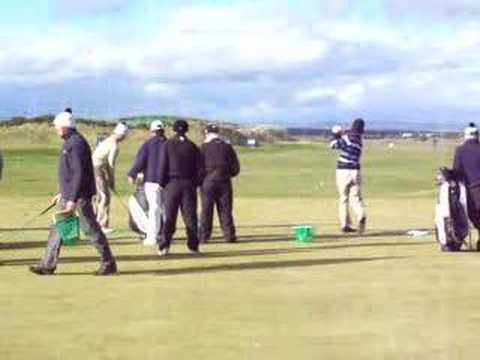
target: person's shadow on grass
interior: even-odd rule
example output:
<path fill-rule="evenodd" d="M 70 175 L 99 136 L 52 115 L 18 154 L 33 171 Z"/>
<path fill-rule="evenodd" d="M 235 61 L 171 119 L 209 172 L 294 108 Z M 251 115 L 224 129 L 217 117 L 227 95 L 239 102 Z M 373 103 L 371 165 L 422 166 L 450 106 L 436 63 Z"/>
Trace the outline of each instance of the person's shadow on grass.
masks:
<path fill-rule="evenodd" d="M 165 269 L 147 269 L 121 271 L 114 276 L 128 276 L 145 275 L 168 276 L 207 273 L 226 272 L 271 269 L 283 269 L 303 267 L 309 267 L 331 265 L 338 265 L 352 263 L 397 260 L 405 258 L 395 256 L 393 257 L 370 257 L 314 259 L 290 260 L 277 261 L 273 260 L 269 261 L 257 261 L 229 264 L 223 264 L 203 266 L 190 266 L 181 268 Z M 67 272 L 56 274 L 59 276 L 76 276 L 91 275 L 91 272 Z"/>

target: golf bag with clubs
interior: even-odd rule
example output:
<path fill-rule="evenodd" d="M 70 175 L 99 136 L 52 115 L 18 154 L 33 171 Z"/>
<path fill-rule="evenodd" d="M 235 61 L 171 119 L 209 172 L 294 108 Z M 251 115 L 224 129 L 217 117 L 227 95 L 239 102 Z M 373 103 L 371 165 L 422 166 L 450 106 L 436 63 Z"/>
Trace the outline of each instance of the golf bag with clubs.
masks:
<path fill-rule="evenodd" d="M 149 219 L 148 221 L 148 208 L 149 208 L 143 182 L 142 181 L 137 184 L 135 193 L 129 197 L 128 204 L 129 222 L 129 226 L 131 230 L 139 234 L 142 241 L 146 236 Z M 163 228 L 163 216 L 162 216 L 160 229 L 158 234 L 158 238 L 160 238 L 161 229 Z"/>
<path fill-rule="evenodd" d="M 440 245 L 442 251 L 459 251 L 464 243 L 466 238 L 469 234 L 469 227 L 466 186 L 457 179 L 453 171 L 443 167 L 439 169 L 437 177 L 437 182 L 439 189 L 437 202 L 435 212 L 435 224 L 436 240 Z"/>

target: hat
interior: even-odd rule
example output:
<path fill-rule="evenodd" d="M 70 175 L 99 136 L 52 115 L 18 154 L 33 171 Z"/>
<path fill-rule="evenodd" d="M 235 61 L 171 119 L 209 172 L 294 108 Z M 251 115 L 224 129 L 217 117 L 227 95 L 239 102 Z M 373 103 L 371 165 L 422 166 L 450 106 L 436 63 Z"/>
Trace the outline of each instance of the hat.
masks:
<path fill-rule="evenodd" d="M 56 128 L 75 128 L 76 124 L 74 119 L 72 113 L 64 111 L 65 112 L 61 112 L 55 116 L 53 123 Z"/>
<path fill-rule="evenodd" d="M 211 123 L 209 124 L 207 124 L 206 129 L 205 128 L 206 133 L 219 133 L 219 128 L 217 124 Z"/>
<path fill-rule="evenodd" d="M 473 123 L 469 123 L 468 128 L 467 126 L 464 130 L 464 136 L 466 140 L 471 139 L 477 139 L 479 135 L 478 129 L 475 124 L 475 123 L 471 122 Z"/>
<path fill-rule="evenodd" d="M 173 125 L 173 129 L 175 133 L 180 134 L 184 134 L 188 132 L 189 126 L 187 121 L 180 119 L 181 120 L 176 120 Z"/>
<path fill-rule="evenodd" d="M 116 136 L 124 137 L 128 134 L 129 130 L 127 125 L 125 123 L 121 122 L 119 122 L 116 126 L 113 131 L 113 134 L 118 135 Z"/>
<path fill-rule="evenodd" d="M 151 122 L 150 127 L 150 131 L 152 132 L 162 130 L 164 129 L 163 124 L 160 120 L 155 120 Z"/>

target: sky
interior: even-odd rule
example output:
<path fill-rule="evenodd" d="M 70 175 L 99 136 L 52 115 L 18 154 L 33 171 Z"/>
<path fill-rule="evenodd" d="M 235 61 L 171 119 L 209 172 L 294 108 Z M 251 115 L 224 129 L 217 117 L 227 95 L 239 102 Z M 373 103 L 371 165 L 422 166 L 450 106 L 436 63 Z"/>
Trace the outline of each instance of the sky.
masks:
<path fill-rule="evenodd" d="M 401 125 L 460 128 L 480 116 L 480 1 L 473 0 L 176 0 L 24 0 L 3 2 L 0 14 L 0 117 L 29 116 L 57 112 L 68 106 L 79 116 L 110 118 L 140 114 L 164 114 L 190 116 L 245 123 L 319 127 L 336 123 L 345 123 L 362 116 L 374 128 L 391 128 Z"/>

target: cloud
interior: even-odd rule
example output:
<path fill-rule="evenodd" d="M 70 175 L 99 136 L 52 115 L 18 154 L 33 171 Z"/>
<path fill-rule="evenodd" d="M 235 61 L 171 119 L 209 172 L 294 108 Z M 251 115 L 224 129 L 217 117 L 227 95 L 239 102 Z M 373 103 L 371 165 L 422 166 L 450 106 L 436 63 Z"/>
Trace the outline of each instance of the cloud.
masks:
<path fill-rule="evenodd" d="M 167 83 L 163 83 L 153 82 L 145 85 L 144 89 L 146 93 L 163 97 L 171 97 L 178 94 L 179 93 L 179 89 L 175 86 Z"/>
<path fill-rule="evenodd" d="M 23 106 L 35 105 L 40 109 L 63 105 L 66 99 L 98 113 L 115 114 L 154 111 L 245 121 L 252 119 L 271 123 L 275 121 L 294 122 L 297 118 L 312 125 L 317 121 L 347 119 L 365 114 L 374 119 L 394 117 L 422 120 L 427 115 L 433 118 L 449 118 L 454 112 L 460 116 L 470 116 L 479 106 L 480 63 L 476 56 L 480 49 L 480 23 L 473 20 L 459 24 L 441 37 L 423 37 L 421 32 L 405 32 L 393 26 L 389 27 L 344 19 L 319 18 L 313 22 L 283 13 L 269 14 L 252 12 L 248 8 L 195 6 L 175 10 L 155 29 L 142 38 L 131 37 L 115 41 L 95 31 L 69 27 L 59 24 L 48 32 L 42 32 L 31 38 L 0 44 L 0 88 L 9 88 Z M 84 11 L 103 11 L 86 1 Z M 112 10 L 126 2 L 110 1 L 108 9 Z M 42 101 L 30 100 L 40 88 Z M 2 103 L 16 99 L 1 93 Z M 350 5 L 345 0 L 337 11 L 348 9 Z M 44 100 L 45 92 L 58 100 Z"/>
<path fill-rule="evenodd" d="M 54 13 L 61 16 L 72 17 L 90 15 L 102 15 L 117 12 L 123 9 L 129 5 L 136 2 L 132 0 L 80 0 L 53 0 L 52 6 Z"/>
<path fill-rule="evenodd" d="M 366 92 L 366 86 L 360 83 L 349 83 L 351 84 L 346 84 L 336 87 L 316 87 L 304 90 L 301 90 L 295 94 L 293 100 L 301 104 L 310 104 L 318 102 L 324 103 L 330 101 L 336 101 L 339 105 L 348 107 L 353 106 L 359 103 Z"/>
<path fill-rule="evenodd" d="M 395 0 L 387 0 L 386 3 L 387 7 L 392 15 L 405 14 L 411 15 L 416 14 L 433 17 L 455 18 L 462 17 L 477 17 L 480 13 L 480 3 L 476 0 Z"/>

